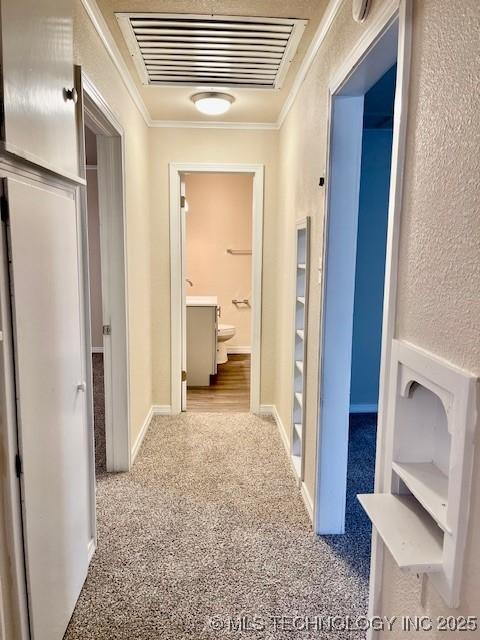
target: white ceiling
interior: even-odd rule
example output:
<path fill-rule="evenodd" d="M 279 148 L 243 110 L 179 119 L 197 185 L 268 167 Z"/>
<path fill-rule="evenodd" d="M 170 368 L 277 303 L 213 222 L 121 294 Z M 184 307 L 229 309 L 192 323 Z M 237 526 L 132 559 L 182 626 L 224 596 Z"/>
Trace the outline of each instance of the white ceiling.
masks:
<path fill-rule="evenodd" d="M 118 47 L 134 82 L 147 108 L 151 119 L 157 121 L 209 121 L 210 118 L 199 113 L 190 100 L 190 96 L 197 91 L 208 89 L 207 85 L 169 86 L 146 85 L 142 83 L 134 61 L 118 23 L 115 13 L 143 13 L 158 12 L 163 13 L 288 18 L 308 20 L 305 31 L 301 39 L 295 56 L 288 70 L 280 89 L 226 87 L 236 100 L 229 112 L 222 117 L 214 117 L 216 121 L 247 123 L 275 123 L 291 88 L 300 64 L 324 13 L 329 0 L 97 0 L 97 4 Z"/>

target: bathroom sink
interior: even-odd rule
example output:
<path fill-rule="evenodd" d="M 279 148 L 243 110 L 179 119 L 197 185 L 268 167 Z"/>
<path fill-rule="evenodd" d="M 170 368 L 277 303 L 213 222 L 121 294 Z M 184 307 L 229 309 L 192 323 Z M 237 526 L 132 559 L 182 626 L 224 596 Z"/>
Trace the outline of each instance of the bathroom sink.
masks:
<path fill-rule="evenodd" d="M 218 300 L 217 296 L 186 296 L 186 306 L 218 306 Z"/>

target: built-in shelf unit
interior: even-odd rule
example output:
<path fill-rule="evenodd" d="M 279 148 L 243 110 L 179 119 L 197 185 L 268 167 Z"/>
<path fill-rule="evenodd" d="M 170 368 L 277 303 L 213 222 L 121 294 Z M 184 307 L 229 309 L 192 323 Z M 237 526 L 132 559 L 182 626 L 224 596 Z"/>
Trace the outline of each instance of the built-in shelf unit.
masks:
<path fill-rule="evenodd" d="M 291 440 L 291 456 L 292 464 L 299 481 L 303 480 L 303 462 L 304 440 L 305 408 L 306 344 L 307 334 L 309 254 L 310 218 L 307 217 L 297 222 L 296 229 L 295 279 L 294 306 L 294 358 L 292 371 L 293 381 L 293 402 Z"/>
<path fill-rule="evenodd" d="M 360 501 L 385 545 L 400 568 L 407 571 L 426 574 L 448 606 L 455 607 L 459 605 L 463 560 L 468 524 L 478 388 L 478 379 L 470 373 L 457 368 L 432 354 L 403 341 L 393 340 L 392 359 L 385 437 L 384 493 L 359 495 Z"/>

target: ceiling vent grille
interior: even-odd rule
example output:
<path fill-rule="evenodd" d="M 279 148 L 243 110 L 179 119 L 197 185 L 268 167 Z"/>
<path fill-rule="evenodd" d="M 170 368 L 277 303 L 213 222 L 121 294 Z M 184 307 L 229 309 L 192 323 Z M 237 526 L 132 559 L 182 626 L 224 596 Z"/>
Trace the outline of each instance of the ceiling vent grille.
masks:
<path fill-rule="evenodd" d="M 253 17 L 148 13 L 117 13 L 116 16 L 143 84 L 154 85 L 184 85 L 234 87 L 247 87 L 280 89 L 308 21 L 294 19 Z"/>

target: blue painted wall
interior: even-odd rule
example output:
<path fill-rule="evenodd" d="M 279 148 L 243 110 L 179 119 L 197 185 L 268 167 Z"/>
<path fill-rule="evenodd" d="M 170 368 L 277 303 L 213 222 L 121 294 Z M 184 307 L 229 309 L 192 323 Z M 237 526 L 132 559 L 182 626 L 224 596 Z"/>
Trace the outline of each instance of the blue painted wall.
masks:
<path fill-rule="evenodd" d="M 364 129 L 362 144 L 362 158 L 357 246 L 352 354 L 351 405 L 378 404 L 378 395 L 384 278 L 390 173 L 392 134 L 392 129 Z"/>

